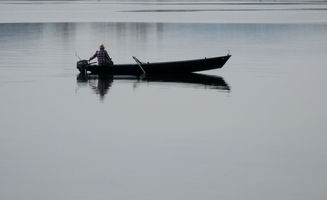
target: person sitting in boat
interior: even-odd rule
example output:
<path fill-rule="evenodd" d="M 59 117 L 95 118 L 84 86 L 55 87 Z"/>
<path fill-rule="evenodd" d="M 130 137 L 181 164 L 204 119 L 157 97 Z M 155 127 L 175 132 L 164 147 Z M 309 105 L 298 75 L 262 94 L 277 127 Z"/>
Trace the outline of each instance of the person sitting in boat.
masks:
<path fill-rule="evenodd" d="M 101 66 L 113 66 L 113 62 L 108 53 L 105 49 L 105 47 L 102 43 L 99 48 L 99 50 L 97 50 L 93 56 L 89 59 L 89 61 L 93 60 L 96 56 L 98 60 L 98 65 Z"/>

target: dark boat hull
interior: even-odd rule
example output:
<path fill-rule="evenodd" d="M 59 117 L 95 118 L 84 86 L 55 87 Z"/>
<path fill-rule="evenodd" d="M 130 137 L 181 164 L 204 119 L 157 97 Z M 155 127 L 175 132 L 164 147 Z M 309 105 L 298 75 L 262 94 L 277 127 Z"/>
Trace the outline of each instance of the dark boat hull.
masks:
<path fill-rule="evenodd" d="M 226 56 L 194 60 L 180 61 L 171 62 L 149 63 L 142 63 L 141 65 L 144 70 L 147 74 L 171 74 L 190 73 L 195 72 L 215 69 L 222 68 L 223 66 L 232 55 L 226 55 Z M 120 64 L 112 66 L 103 66 L 93 65 L 87 64 L 87 61 L 79 61 L 76 67 L 80 70 L 80 72 L 84 73 L 88 72 L 92 74 L 102 74 L 125 75 L 138 75 L 143 73 L 139 65 L 135 64 Z M 84 62 L 84 65 L 78 64 Z"/>

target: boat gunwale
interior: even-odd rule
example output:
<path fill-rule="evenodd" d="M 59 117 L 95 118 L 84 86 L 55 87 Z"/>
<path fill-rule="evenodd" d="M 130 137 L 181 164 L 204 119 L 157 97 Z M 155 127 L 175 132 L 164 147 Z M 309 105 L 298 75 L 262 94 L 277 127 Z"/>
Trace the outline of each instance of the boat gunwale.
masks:
<path fill-rule="evenodd" d="M 194 62 L 208 60 L 223 58 L 227 57 L 230 58 L 231 56 L 232 55 L 228 54 L 224 56 L 215 57 L 211 57 L 207 58 L 207 57 L 200 59 L 187 60 L 171 61 L 158 62 L 154 62 L 150 63 L 151 62 L 144 62 L 146 63 L 142 62 L 141 64 L 145 65 L 152 64 L 150 65 L 163 64 L 169 64 L 174 63 L 174 64 L 189 62 Z M 136 65 L 138 64 L 134 64 L 130 63 L 131 64 L 114 64 L 113 66 L 119 67 L 120 66 Z M 93 65 L 96 66 L 98 65 Z"/>

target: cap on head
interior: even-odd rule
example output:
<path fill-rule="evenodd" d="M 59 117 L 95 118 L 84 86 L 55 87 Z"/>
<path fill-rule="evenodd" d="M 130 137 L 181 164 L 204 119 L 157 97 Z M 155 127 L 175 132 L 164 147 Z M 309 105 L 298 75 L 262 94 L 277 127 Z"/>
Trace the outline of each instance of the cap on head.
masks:
<path fill-rule="evenodd" d="M 101 49 L 104 49 L 105 48 L 104 44 L 102 44 L 98 47 Z"/>

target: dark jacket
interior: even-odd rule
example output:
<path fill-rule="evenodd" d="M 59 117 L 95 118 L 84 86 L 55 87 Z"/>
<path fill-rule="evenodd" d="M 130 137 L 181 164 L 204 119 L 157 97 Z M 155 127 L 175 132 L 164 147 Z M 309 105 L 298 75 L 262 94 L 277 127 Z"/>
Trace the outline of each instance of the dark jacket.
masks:
<path fill-rule="evenodd" d="M 113 63 L 107 51 L 103 49 L 99 49 L 101 50 L 96 51 L 94 55 L 89 59 L 90 61 L 94 59 L 96 56 L 98 60 L 98 64 L 101 65 L 113 65 Z"/>

